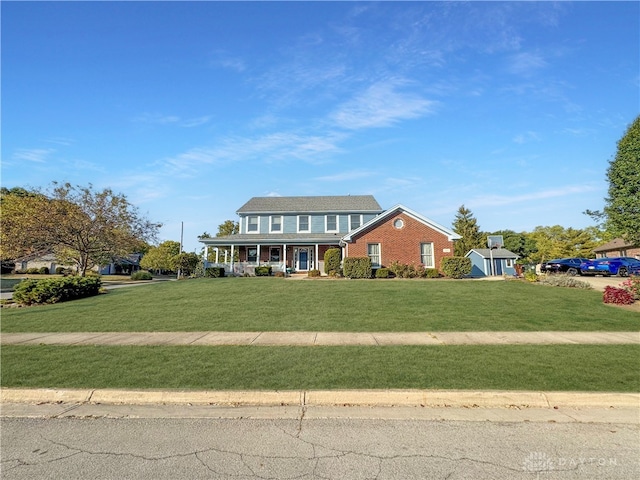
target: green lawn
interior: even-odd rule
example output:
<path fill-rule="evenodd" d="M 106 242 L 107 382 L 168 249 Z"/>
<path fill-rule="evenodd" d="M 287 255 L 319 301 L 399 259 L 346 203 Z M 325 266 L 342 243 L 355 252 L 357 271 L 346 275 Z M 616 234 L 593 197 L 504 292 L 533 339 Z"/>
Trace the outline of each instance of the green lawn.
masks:
<path fill-rule="evenodd" d="M 490 389 L 564 391 L 601 391 L 640 392 L 638 369 L 639 345 L 458 346 L 328 347 L 277 347 L 233 346 L 217 347 L 176 346 L 3 346 L 1 353 L 2 369 L 1 383 L 4 387 L 104 388 L 254 390 L 341 389 Z"/>
<path fill-rule="evenodd" d="M 640 317 L 638 313 L 602 304 L 602 292 L 536 285 L 522 281 L 424 280 L 340 280 L 323 279 L 295 281 L 272 277 L 205 279 L 156 283 L 114 290 L 105 295 L 53 305 L 24 308 L 6 308 L 2 310 L 1 332 L 144 331 L 340 331 L 361 332 L 408 331 L 639 331 Z"/>

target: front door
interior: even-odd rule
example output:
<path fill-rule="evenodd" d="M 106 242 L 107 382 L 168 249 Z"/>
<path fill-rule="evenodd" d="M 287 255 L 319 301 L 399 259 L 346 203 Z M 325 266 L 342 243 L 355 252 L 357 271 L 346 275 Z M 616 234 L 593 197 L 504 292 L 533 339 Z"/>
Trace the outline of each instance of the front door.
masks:
<path fill-rule="evenodd" d="M 302 270 L 300 271 L 308 270 L 308 250 L 306 249 L 299 249 L 298 254 L 298 265 L 297 270 Z"/>

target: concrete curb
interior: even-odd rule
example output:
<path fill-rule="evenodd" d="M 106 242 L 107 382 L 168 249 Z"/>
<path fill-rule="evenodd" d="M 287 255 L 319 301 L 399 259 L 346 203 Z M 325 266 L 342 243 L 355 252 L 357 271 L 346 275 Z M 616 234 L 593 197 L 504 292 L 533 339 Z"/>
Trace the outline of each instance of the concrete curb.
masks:
<path fill-rule="evenodd" d="M 0 404 L 43 404 L 60 403 L 122 405 L 210 405 L 233 406 L 306 406 L 430 407 L 477 408 L 536 408 L 540 409 L 569 408 L 628 408 L 640 410 L 640 393 L 590 392 L 483 391 L 451 390 L 368 390 L 304 391 L 172 391 L 93 389 L 35 389 L 3 388 L 0 394 Z"/>

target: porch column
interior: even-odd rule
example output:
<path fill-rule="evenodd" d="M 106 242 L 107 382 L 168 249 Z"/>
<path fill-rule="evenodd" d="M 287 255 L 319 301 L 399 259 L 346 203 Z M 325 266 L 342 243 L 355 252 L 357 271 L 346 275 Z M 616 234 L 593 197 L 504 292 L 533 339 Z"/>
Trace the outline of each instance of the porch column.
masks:
<path fill-rule="evenodd" d="M 256 260 L 258 265 L 260 265 L 261 253 L 261 245 L 257 244 L 259 245 L 256 245 L 257 252 L 257 256 Z"/>
<path fill-rule="evenodd" d="M 283 244 L 283 266 L 284 272 L 286 275 L 287 263 L 287 245 L 285 244 Z"/>
<path fill-rule="evenodd" d="M 208 266 L 208 245 L 205 244 L 204 249 L 204 268 L 206 269 Z"/>
<path fill-rule="evenodd" d="M 314 269 L 319 270 L 319 245 L 317 244 L 315 244 L 315 256 Z"/>
<path fill-rule="evenodd" d="M 232 243 L 231 248 L 231 259 L 230 263 L 231 267 L 231 272 L 233 275 L 234 271 L 234 246 Z"/>

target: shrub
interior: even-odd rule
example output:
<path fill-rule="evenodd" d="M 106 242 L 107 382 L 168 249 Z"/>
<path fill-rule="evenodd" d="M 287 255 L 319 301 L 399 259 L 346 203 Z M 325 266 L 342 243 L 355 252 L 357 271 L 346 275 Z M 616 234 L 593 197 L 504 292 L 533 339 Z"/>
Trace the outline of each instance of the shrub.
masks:
<path fill-rule="evenodd" d="M 348 257 L 344 259 L 343 266 L 343 273 L 345 277 L 353 279 L 370 278 L 372 277 L 372 270 L 371 259 L 368 257 Z"/>
<path fill-rule="evenodd" d="M 50 272 L 49 268 L 47 267 L 40 267 L 38 272 L 39 274 L 48 275 Z"/>
<path fill-rule="evenodd" d="M 635 299 L 640 299 L 640 276 L 633 276 L 621 283 L 620 287 L 629 292 L 633 295 Z"/>
<path fill-rule="evenodd" d="M 572 276 L 565 274 L 557 274 L 553 275 L 544 276 L 540 281 L 541 284 L 549 285 L 553 286 L 575 288 L 588 290 L 593 288 L 589 283 L 579 280 Z"/>
<path fill-rule="evenodd" d="M 270 276 L 272 273 L 272 267 L 270 266 L 259 266 L 255 267 L 255 275 L 258 276 Z"/>
<path fill-rule="evenodd" d="M 24 273 L 27 274 L 40 274 L 40 272 L 39 268 L 31 267 L 33 268 L 30 268 L 26 269 Z"/>
<path fill-rule="evenodd" d="M 441 262 L 441 270 L 445 276 L 458 279 L 463 277 L 471 273 L 472 267 L 471 259 L 467 257 L 444 257 Z"/>
<path fill-rule="evenodd" d="M 281 271 L 277 271 L 277 273 L 276 271 L 274 275 L 275 277 L 284 278 L 285 276 L 285 272 Z"/>
<path fill-rule="evenodd" d="M 533 283 L 534 282 L 538 282 L 539 278 L 539 276 L 534 272 L 536 271 L 528 270 L 526 272 L 525 270 L 524 276 L 525 280 L 526 280 Z"/>
<path fill-rule="evenodd" d="M 389 278 L 389 273 L 390 273 L 389 269 L 385 268 L 380 268 L 375 271 L 375 277 L 378 278 Z"/>
<path fill-rule="evenodd" d="M 210 267 L 205 270 L 205 277 L 214 278 L 225 277 L 225 271 L 224 267 Z"/>
<path fill-rule="evenodd" d="M 55 270 L 55 274 L 56 274 L 60 275 L 65 273 L 65 268 L 61 266 L 57 266 Z"/>
<path fill-rule="evenodd" d="M 13 297 L 16 302 L 26 305 L 39 304 L 50 304 L 80 298 L 96 295 L 100 292 L 101 282 L 100 277 L 75 277 L 52 278 L 39 280 L 33 279 L 28 279 L 23 281 L 16 285 Z"/>
<path fill-rule="evenodd" d="M 142 280 L 151 280 L 153 279 L 152 275 L 148 271 L 140 270 L 139 271 L 133 272 L 131 275 L 131 280 L 139 281 Z"/>
<path fill-rule="evenodd" d="M 603 299 L 604 303 L 612 304 L 625 305 L 630 305 L 634 303 L 635 299 L 632 293 L 624 289 L 610 286 L 606 286 L 603 295 Z"/>
<path fill-rule="evenodd" d="M 308 277 L 320 277 L 321 275 L 321 274 L 320 270 L 314 269 L 308 271 Z"/>
<path fill-rule="evenodd" d="M 430 269 L 425 269 L 425 274 L 423 275 L 427 278 L 438 278 L 440 277 L 440 273 L 437 269 L 433 268 L 428 268 Z"/>
<path fill-rule="evenodd" d="M 324 257 L 324 270 L 325 274 L 329 274 L 333 271 L 336 272 L 340 270 L 341 256 L 341 249 L 337 248 L 330 248 L 325 252 Z"/>

